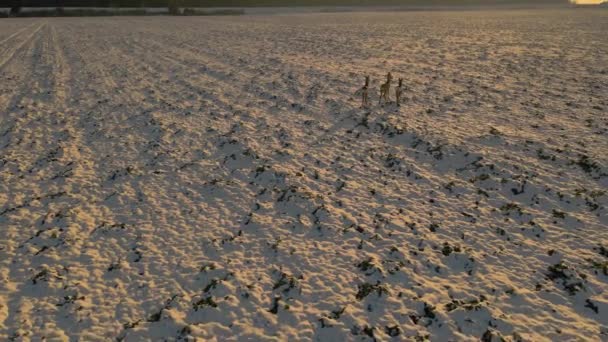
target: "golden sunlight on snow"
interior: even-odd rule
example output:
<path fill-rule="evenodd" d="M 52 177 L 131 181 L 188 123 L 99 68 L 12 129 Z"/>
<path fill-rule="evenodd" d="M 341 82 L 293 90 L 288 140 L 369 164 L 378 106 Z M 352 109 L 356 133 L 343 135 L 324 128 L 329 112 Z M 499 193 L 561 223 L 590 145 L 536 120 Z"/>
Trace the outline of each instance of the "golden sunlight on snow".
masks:
<path fill-rule="evenodd" d="M 107 341 L 514 341 L 608 341 L 608 11 L 584 8 L 552 10 L 294 14 L 190 17 L 23 18 L 0 20 L 0 340 Z M 379 105 L 380 88 L 388 97 Z M 360 107 L 367 93 L 370 105 Z"/>

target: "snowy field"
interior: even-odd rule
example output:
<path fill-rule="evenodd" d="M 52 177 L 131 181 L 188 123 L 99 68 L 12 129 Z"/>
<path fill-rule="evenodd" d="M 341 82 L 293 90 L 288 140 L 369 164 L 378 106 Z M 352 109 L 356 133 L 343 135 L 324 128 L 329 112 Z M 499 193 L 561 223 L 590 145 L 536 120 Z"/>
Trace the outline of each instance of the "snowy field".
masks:
<path fill-rule="evenodd" d="M 358 341 L 362 340 L 507 341 L 608 340 L 608 11 L 580 10 L 309 14 L 226 17 L 139 17 L 0 20 L 0 340 L 207 340 Z M 388 71 L 405 82 L 402 105 L 377 106 L 379 86 Z M 362 110 L 357 92 L 367 74 L 371 76 L 371 108 Z"/>

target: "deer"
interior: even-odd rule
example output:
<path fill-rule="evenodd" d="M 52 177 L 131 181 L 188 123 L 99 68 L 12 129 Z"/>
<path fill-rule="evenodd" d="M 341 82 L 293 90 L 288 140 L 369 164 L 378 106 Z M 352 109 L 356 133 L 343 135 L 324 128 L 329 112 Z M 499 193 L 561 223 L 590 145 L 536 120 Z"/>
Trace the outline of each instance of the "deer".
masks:
<path fill-rule="evenodd" d="M 369 104 L 368 99 L 368 90 L 369 86 L 370 78 L 371 77 L 367 76 L 365 78 L 365 85 L 358 91 L 361 93 L 362 101 L 361 107 L 364 108 L 368 107 Z"/>
<path fill-rule="evenodd" d="M 404 88 L 402 82 L 403 84 L 403 78 L 399 78 L 398 81 L 398 85 L 395 90 L 396 102 L 397 106 L 400 106 L 400 102 L 401 96 L 403 92 Z"/>
<path fill-rule="evenodd" d="M 386 83 L 382 84 L 381 83 L 380 90 L 379 105 L 381 102 L 383 98 L 385 102 L 388 102 L 390 98 L 390 93 L 389 95 L 390 89 L 390 84 L 392 80 L 392 76 L 390 72 L 387 75 L 387 79 Z"/>

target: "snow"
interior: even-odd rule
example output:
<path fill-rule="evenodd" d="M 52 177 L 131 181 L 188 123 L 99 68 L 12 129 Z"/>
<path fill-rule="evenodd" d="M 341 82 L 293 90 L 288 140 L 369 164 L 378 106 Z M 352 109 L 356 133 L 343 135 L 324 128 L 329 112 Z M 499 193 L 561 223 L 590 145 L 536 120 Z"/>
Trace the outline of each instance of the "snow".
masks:
<path fill-rule="evenodd" d="M 608 138 L 608 12 L 590 10 L 537 10 L 529 11 L 427 12 L 265 15 L 230 17 L 135 17 L 15 19 L 0 21 L 0 339 L 112 340 L 373 340 L 531 340 L 608 340 Z M 397 78 L 405 78 L 402 105 L 377 106 L 378 90 L 388 71 L 393 74 L 392 101 Z M 371 76 L 369 109 L 361 109 L 357 93 L 367 75 Z"/>

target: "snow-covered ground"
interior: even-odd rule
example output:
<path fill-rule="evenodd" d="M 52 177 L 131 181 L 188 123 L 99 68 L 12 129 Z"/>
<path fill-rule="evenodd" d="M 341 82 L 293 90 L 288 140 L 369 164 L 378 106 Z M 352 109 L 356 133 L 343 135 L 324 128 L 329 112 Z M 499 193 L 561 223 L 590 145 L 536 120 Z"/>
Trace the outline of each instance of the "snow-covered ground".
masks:
<path fill-rule="evenodd" d="M 608 340 L 608 12 L 589 10 L 536 11 L 359 13 L 224 17 L 139 17 L 31 19 L 0 20 L 0 339 L 143 340 L 369 340 L 499 341 Z M 406 85 L 402 106 L 377 106 L 378 88 L 389 70 Z M 365 74 L 371 76 L 371 108 L 361 110 L 356 92 L 363 84 Z"/>

